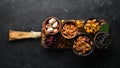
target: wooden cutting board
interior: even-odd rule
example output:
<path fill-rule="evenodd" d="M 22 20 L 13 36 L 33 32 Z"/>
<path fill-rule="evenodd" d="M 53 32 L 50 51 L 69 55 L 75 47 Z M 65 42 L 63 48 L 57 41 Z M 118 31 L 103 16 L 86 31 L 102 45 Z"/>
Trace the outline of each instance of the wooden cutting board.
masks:
<path fill-rule="evenodd" d="M 59 31 L 56 35 L 52 35 L 55 36 L 59 39 L 56 40 L 58 41 L 57 44 L 59 45 L 56 46 L 52 45 L 55 47 L 48 47 L 45 43 L 45 38 L 46 40 L 47 36 L 49 36 L 49 35 L 45 33 L 43 26 L 44 22 L 42 25 L 42 31 L 40 32 L 35 32 L 33 31 L 29 32 L 17 31 L 13 30 L 9 30 L 9 41 L 17 40 L 21 39 L 34 38 L 41 38 L 41 46 L 46 49 L 71 49 L 72 48 L 74 39 L 66 39 L 62 36 L 60 32 Z M 85 20 L 66 20 L 68 21 L 72 21 L 76 23 L 78 28 L 78 32 L 77 35 L 84 33 L 86 32 L 83 30 L 83 27 Z M 106 24 L 106 22 L 102 19 L 98 20 L 102 23 L 100 24 Z M 63 25 L 64 21 L 67 21 L 65 20 L 60 20 Z"/>

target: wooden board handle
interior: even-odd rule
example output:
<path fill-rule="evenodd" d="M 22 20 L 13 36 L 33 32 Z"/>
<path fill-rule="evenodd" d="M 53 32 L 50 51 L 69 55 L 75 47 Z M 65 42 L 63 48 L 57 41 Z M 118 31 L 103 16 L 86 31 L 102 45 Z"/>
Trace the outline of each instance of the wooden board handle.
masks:
<path fill-rule="evenodd" d="M 41 32 L 33 32 L 35 31 L 27 32 L 19 31 L 9 30 L 9 41 L 20 39 L 33 38 L 40 38 L 41 36 Z"/>

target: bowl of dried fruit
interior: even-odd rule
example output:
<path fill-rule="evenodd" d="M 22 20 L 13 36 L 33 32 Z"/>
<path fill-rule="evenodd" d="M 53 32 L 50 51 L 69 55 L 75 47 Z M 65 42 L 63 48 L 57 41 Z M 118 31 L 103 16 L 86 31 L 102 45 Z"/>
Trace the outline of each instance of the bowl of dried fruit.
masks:
<path fill-rule="evenodd" d="M 61 27 L 61 22 L 55 17 L 50 17 L 46 19 L 43 23 L 43 27 L 45 31 L 45 33 L 52 35 L 56 34 L 60 31 Z"/>
<path fill-rule="evenodd" d="M 94 48 L 93 39 L 90 35 L 86 34 L 81 34 L 77 36 L 76 36 L 74 40 L 73 50 L 75 53 L 76 54 L 79 56 L 86 56 L 90 55 L 93 51 Z"/>
<path fill-rule="evenodd" d="M 100 24 L 99 20 L 95 19 L 96 18 L 91 18 L 87 20 L 86 20 L 83 27 L 86 32 L 90 34 L 96 34 L 100 29 Z"/>
<path fill-rule="evenodd" d="M 95 46 L 99 49 L 104 49 L 108 48 L 111 43 L 111 36 L 107 33 L 103 32 L 99 32 L 95 35 L 94 40 L 94 42 Z"/>
<path fill-rule="evenodd" d="M 64 21 L 64 22 L 61 29 L 61 33 L 63 37 L 67 39 L 71 39 L 75 37 L 77 35 L 78 29 L 76 23 L 73 21 L 66 21 L 68 20 Z"/>

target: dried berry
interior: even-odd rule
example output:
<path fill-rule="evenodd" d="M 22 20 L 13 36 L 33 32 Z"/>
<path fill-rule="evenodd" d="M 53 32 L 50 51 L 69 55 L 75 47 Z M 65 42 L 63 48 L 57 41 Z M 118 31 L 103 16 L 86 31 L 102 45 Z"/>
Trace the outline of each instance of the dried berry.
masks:
<path fill-rule="evenodd" d="M 48 36 L 45 41 L 45 44 L 49 47 L 56 47 L 57 45 L 57 38 L 54 36 Z"/>

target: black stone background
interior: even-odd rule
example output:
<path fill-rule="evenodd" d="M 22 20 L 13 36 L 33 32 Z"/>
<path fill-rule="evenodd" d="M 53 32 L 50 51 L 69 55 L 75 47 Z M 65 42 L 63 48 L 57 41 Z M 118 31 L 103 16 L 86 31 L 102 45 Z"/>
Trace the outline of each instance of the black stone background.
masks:
<path fill-rule="evenodd" d="M 120 24 L 120 0 L 0 0 L 0 68 L 120 68 L 120 32 L 119 28 Z M 41 27 L 42 23 L 46 18 L 52 16 L 54 16 L 60 19 L 87 19 L 92 17 L 105 19 L 111 25 L 110 32 L 110 33 L 112 37 L 112 41 L 111 45 L 107 50 L 103 51 L 96 52 L 96 49 L 90 56 L 84 57 L 80 57 L 75 54 L 74 54 L 72 50 L 47 50 L 41 47 L 40 43 L 40 39 L 30 39 L 22 40 L 11 42 L 8 41 L 8 32 L 11 28 L 12 30 L 27 31 L 32 31 L 30 30 L 37 31 L 41 31 Z"/>

